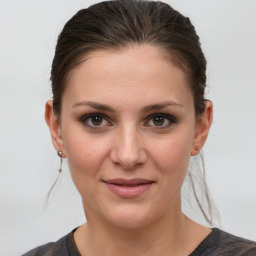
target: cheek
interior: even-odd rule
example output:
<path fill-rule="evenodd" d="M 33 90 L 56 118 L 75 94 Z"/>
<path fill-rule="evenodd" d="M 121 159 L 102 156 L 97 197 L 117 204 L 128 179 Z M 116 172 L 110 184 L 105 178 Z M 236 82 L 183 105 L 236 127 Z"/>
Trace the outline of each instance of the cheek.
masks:
<path fill-rule="evenodd" d="M 165 184 L 164 188 L 168 194 L 176 194 L 180 189 L 182 185 L 186 175 L 189 163 L 192 142 L 191 135 L 182 133 L 180 135 L 176 134 L 175 136 L 171 136 L 160 143 L 152 149 L 152 159 L 154 159 L 154 164 L 160 172 L 160 176 L 159 177 L 161 182 Z"/>
<path fill-rule="evenodd" d="M 190 138 L 192 136 L 187 136 L 183 134 L 179 135 L 181 136 L 175 135 L 177 136 L 171 136 L 160 143 L 156 144 L 155 145 L 152 149 L 156 163 L 162 167 L 161 169 L 168 169 L 175 166 L 178 167 L 187 166 L 190 158 L 191 149 L 192 141 Z"/>
<path fill-rule="evenodd" d="M 70 170 L 73 177 L 78 176 L 85 176 L 95 175 L 99 169 L 107 154 L 108 144 L 103 138 L 99 138 L 96 134 L 90 135 L 81 129 L 74 128 L 70 126 L 64 133 L 64 145 L 69 164 Z"/>
<path fill-rule="evenodd" d="M 90 137 L 85 135 L 81 136 L 77 133 L 77 135 L 67 136 L 64 141 L 65 143 L 65 148 L 68 160 L 68 163 L 72 178 L 75 185 L 82 197 L 91 198 L 95 198 L 98 193 L 96 183 L 101 181 L 101 170 L 103 169 L 105 157 L 107 153 L 107 148 L 106 144 L 101 140 Z M 67 133 L 70 135 L 71 133 Z"/>

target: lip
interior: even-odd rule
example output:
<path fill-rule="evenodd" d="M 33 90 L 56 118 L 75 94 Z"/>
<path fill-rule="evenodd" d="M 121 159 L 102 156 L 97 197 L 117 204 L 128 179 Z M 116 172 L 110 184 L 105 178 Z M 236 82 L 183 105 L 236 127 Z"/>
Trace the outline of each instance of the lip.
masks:
<path fill-rule="evenodd" d="M 127 198 L 132 198 L 137 197 L 139 196 L 150 188 L 155 182 L 151 180 L 143 179 L 132 179 L 128 180 L 124 179 L 112 179 L 110 180 L 105 180 L 103 181 L 110 190 L 115 194 L 122 197 Z"/>

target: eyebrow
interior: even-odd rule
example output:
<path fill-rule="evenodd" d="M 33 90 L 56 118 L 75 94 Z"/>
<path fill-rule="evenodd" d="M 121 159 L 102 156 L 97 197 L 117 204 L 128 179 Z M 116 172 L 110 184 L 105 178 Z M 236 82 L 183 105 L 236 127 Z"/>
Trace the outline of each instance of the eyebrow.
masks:
<path fill-rule="evenodd" d="M 93 108 L 98 110 L 102 110 L 115 113 L 115 110 L 111 107 L 107 105 L 98 103 L 96 102 L 88 101 L 84 101 L 82 102 L 78 102 L 72 105 L 73 109 L 75 107 L 85 106 L 89 106 Z M 151 105 L 146 106 L 142 108 L 142 112 L 148 112 L 153 110 L 157 110 L 165 108 L 169 106 L 172 106 L 183 107 L 182 105 L 173 101 L 167 101 L 165 102 L 159 103 Z"/>
<path fill-rule="evenodd" d="M 169 106 L 172 106 L 183 107 L 182 105 L 173 101 L 168 101 L 160 103 L 159 103 L 143 107 L 142 110 L 142 111 L 147 112 L 153 110 L 157 110 L 165 108 Z"/>
<path fill-rule="evenodd" d="M 109 106 L 95 102 L 87 101 L 85 101 L 83 102 L 74 103 L 76 104 L 72 105 L 73 109 L 74 107 L 85 106 L 83 105 L 89 106 L 95 109 L 102 110 L 110 112 L 115 112 L 115 110 Z"/>

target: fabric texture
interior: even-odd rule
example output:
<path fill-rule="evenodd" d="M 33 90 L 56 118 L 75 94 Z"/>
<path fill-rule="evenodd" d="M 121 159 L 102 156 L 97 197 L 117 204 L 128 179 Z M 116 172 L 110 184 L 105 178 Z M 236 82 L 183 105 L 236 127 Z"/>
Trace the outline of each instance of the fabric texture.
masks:
<path fill-rule="evenodd" d="M 256 243 L 230 234 L 216 228 L 215 227 L 212 231 L 199 245 L 189 256 L 256 256 Z M 49 243 L 38 247 L 22 255 L 23 256 L 81 256 L 76 246 L 73 236 L 75 229 L 67 235 L 63 237 L 56 242 Z"/>

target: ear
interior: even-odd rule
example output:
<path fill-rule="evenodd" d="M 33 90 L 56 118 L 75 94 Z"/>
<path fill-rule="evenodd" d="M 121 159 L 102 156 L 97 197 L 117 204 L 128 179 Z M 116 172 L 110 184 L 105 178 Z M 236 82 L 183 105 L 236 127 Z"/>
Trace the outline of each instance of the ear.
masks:
<path fill-rule="evenodd" d="M 60 151 L 62 151 L 62 158 L 65 158 L 66 156 L 65 152 L 64 147 L 63 141 L 61 133 L 60 124 L 58 119 L 53 109 L 53 102 L 54 101 L 50 100 L 46 102 L 45 109 L 45 119 L 48 126 L 51 134 L 52 142 L 57 152 Z"/>
<path fill-rule="evenodd" d="M 206 140 L 212 123 L 213 117 L 213 105 L 211 101 L 207 100 L 206 102 L 205 109 L 201 116 L 198 118 L 196 126 L 195 134 L 193 142 L 193 146 L 191 152 L 191 156 L 197 155 L 200 151 L 204 144 Z"/>

